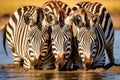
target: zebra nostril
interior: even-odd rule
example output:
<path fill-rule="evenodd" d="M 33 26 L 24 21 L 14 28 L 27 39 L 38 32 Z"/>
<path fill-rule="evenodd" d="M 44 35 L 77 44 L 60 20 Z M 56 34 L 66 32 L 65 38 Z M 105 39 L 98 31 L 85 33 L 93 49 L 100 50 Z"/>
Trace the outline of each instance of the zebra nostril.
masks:
<path fill-rule="evenodd" d="M 64 66 L 59 64 L 58 67 L 59 65 L 59 69 L 62 69 L 63 67 Z"/>

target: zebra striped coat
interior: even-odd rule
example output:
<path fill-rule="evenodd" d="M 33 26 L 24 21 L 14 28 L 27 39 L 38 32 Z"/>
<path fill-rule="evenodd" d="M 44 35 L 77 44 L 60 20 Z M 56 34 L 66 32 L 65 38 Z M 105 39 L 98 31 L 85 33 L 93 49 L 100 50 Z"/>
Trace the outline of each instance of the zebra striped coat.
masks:
<path fill-rule="evenodd" d="M 69 6 L 65 3 L 64 3 L 61 1 L 60 1 L 53 0 L 49 1 L 44 4 L 43 4 L 42 8 L 43 8 L 45 12 L 53 12 L 54 15 L 55 13 L 54 20 L 55 20 L 53 26 L 51 26 L 51 34 L 52 50 L 54 57 L 55 55 L 56 60 L 55 64 L 56 66 L 56 70 L 67 70 L 69 69 L 72 62 L 70 58 L 72 51 L 71 47 L 72 43 L 71 45 L 72 39 L 72 35 L 71 26 L 66 26 L 64 22 L 65 19 L 69 14 L 71 10 Z"/>
<path fill-rule="evenodd" d="M 105 58 L 104 49 L 106 49 L 110 62 L 114 64 L 113 48 L 114 38 L 114 31 L 112 22 L 109 14 L 105 7 L 102 4 L 98 3 L 85 2 L 81 2 L 77 4 L 72 8 L 72 11 L 70 15 L 66 20 L 67 25 L 68 24 L 74 22 L 73 31 L 74 37 L 78 37 L 77 38 L 74 42 L 78 42 L 75 44 L 74 44 L 76 48 L 76 50 L 79 52 L 75 52 L 78 53 L 82 59 L 83 60 L 79 60 L 77 57 L 79 56 L 76 53 L 75 57 L 76 58 L 75 61 L 79 61 L 74 64 L 80 64 L 76 66 L 82 67 L 86 67 L 90 68 L 90 66 L 88 65 L 96 66 L 95 64 L 95 62 L 96 64 L 95 59 L 92 58 L 92 53 L 94 53 L 95 52 L 91 52 L 92 51 L 91 46 L 90 45 L 94 46 L 94 44 L 89 42 L 89 44 L 86 43 L 89 41 L 86 41 L 90 39 L 88 38 L 84 39 L 85 34 L 87 36 L 88 36 L 87 31 L 82 30 L 82 27 L 86 27 L 89 31 L 90 30 L 95 27 L 97 26 L 101 28 L 98 28 L 98 33 L 94 33 L 96 34 L 94 35 L 99 35 L 97 34 L 99 33 L 102 34 L 97 37 L 98 38 L 102 41 L 97 40 L 98 44 L 101 44 L 98 47 L 96 56 L 94 58 L 96 57 L 97 62 L 98 62 L 97 66 L 101 65 L 101 62 L 99 60 L 103 59 L 102 60 L 102 64 L 103 64 L 102 66 L 104 66 Z M 93 36 L 92 35 L 91 39 L 93 42 L 94 42 L 94 38 L 93 37 L 95 37 Z M 91 51 L 90 52 L 86 52 L 87 50 L 91 50 Z M 83 36 L 82 33 L 80 32 L 81 30 L 83 32 Z M 81 62 L 84 65 L 80 65 Z M 93 31 L 96 32 L 96 29 Z M 100 47 L 103 46 L 103 48 Z M 82 47 L 84 46 L 85 48 Z M 74 27 L 75 26 L 77 27 Z M 105 36 L 102 36 L 103 35 Z M 93 40 L 92 39 L 92 37 L 93 39 Z M 80 41 L 81 40 L 83 41 Z M 89 49 L 86 49 L 87 48 Z M 85 51 L 82 51 L 83 50 Z M 86 57 L 87 56 L 89 57 Z M 88 63 L 90 64 L 87 64 Z"/>
<path fill-rule="evenodd" d="M 33 59 L 30 61 L 34 61 L 33 64 L 36 70 L 37 69 L 45 70 L 50 69 L 54 69 L 55 68 L 54 61 L 55 63 L 55 59 L 51 51 L 51 42 L 49 38 L 48 31 L 48 30 L 49 29 L 45 28 L 41 30 L 39 30 L 37 26 L 34 26 L 33 28 L 28 35 L 28 45 L 27 43 L 28 46 L 27 51 L 29 52 L 26 52 L 31 54 L 29 55 L 28 55 L 30 59 Z M 36 60 L 36 58 L 34 58 L 35 53 L 36 54 L 39 56 L 39 60 Z M 33 55 L 33 58 L 31 58 L 31 55 Z"/>
<path fill-rule="evenodd" d="M 110 63 L 114 63 L 113 47 L 114 41 L 114 30 L 113 25 L 109 12 L 107 10 L 101 3 L 97 2 L 92 3 L 90 2 L 84 1 L 86 2 L 81 2 L 76 4 L 72 9 L 74 11 L 78 10 L 76 9 L 84 8 L 94 14 L 98 14 L 100 18 L 99 22 L 101 26 L 103 29 L 105 36 L 105 48 L 109 59 Z M 91 23 L 91 26 L 93 26 L 95 25 Z"/>
<path fill-rule="evenodd" d="M 42 24 L 47 23 L 47 17 L 49 13 L 47 14 L 44 13 L 42 9 L 36 6 L 24 6 L 16 10 L 9 20 L 9 21 L 5 28 L 6 28 L 5 32 L 3 33 L 7 36 L 5 37 L 4 38 L 4 43 L 6 38 L 8 43 L 8 44 L 12 52 L 13 57 L 14 61 L 14 64 L 20 64 L 24 66 L 22 67 L 28 68 L 30 69 L 35 67 L 40 68 L 43 63 L 42 61 L 46 61 L 44 60 L 48 58 L 45 58 L 45 57 L 48 52 L 49 45 L 48 43 L 49 39 L 48 28 L 46 25 L 42 25 Z M 45 68 L 46 69 L 48 66 Z"/>

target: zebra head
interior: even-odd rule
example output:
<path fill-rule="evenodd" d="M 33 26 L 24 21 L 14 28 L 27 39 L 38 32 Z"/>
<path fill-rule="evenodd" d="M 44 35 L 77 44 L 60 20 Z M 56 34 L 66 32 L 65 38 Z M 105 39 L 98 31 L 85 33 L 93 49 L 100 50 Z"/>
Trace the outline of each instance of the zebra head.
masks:
<path fill-rule="evenodd" d="M 52 12 L 46 12 L 41 8 L 39 8 L 36 10 L 35 11 L 33 14 L 29 13 L 26 13 L 24 16 L 24 20 L 26 24 L 30 26 L 30 29 L 34 28 L 33 27 L 37 25 L 37 26 L 41 31 L 41 29 L 46 27 L 49 28 L 49 26 L 54 25 L 54 23 L 57 23 L 54 21 L 57 21 L 55 15 L 54 17 L 54 13 Z"/>
<path fill-rule="evenodd" d="M 50 33 L 49 31 L 50 27 L 48 26 L 54 25 L 55 21 L 54 23 L 55 19 L 54 14 L 51 12 L 46 13 L 46 12 L 43 11 L 42 8 L 39 8 L 36 12 L 35 14 L 26 13 L 24 16 L 25 23 L 28 25 L 29 25 L 28 32 L 29 32 L 28 35 L 28 53 L 31 54 L 27 56 L 32 57 L 34 58 L 30 58 L 31 64 L 32 62 L 34 66 L 38 68 L 41 68 L 41 66 L 43 62 L 46 58 L 47 55 L 49 55 L 49 52 L 48 52 L 50 48 L 50 36 L 49 32 Z"/>
<path fill-rule="evenodd" d="M 57 23 L 53 23 L 55 24 L 51 26 L 52 33 L 51 34 L 52 49 L 53 54 L 56 60 L 55 66 L 56 64 L 56 69 L 61 70 L 63 70 L 64 67 L 64 70 L 67 64 L 67 62 L 70 56 L 72 51 L 71 50 L 71 43 L 72 39 L 71 28 L 70 26 L 66 26 L 64 23 L 64 19 L 63 21 L 64 17 L 64 14 L 62 13 L 60 13 L 61 18 L 60 16 L 59 18 L 59 22 L 57 18 L 56 20 L 58 21 L 54 21 Z"/>
<path fill-rule="evenodd" d="M 70 25 L 74 24 L 73 25 L 73 31 L 74 36 L 76 36 L 76 35 L 77 29 L 78 31 L 81 27 L 85 27 L 88 28 L 88 29 L 98 25 L 100 20 L 100 18 L 98 14 L 97 13 L 95 14 L 91 13 L 91 12 L 86 10 L 85 8 L 82 8 L 75 11 L 72 11 L 70 15 L 65 19 L 65 24 Z M 76 27 L 74 27 L 74 26 L 78 26 Z"/>
<path fill-rule="evenodd" d="M 60 70 L 60 69 L 64 68 L 65 64 L 66 66 L 67 60 L 68 60 L 70 56 L 72 51 L 71 50 L 71 46 L 72 36 L 70 30 L 70 28 L 66 26 L 65 25 L 62 29 L 59 25 L 58 23 L 57 27 L 56 25 L 54 29 L 52 29 L 51 40 L 52 38 L 52 47 L 53 55 L 55 56 L 56 62 L 56 68 Z"/>
<path fill-rule="evenodd" d="M 93 63 L 95 55 L 97 52 L 97 46 L 96 39 L 96 35 L 94 31 L 94 29 L 89 29 L 89 31 L 86 27 L 82 27 L 77 34 L 77 38 L 78 48 L 78 53 L 82 60 L 82 64 L 83 68 L 87 68 L 88 70 L 89 66 L 91 66 Z"/>
<path fill-rule="evenodd" d="M 97 34 L 96 29 L 98 26 L 99 28 L 99 17 L 96 13 L 95 15 L 87 11 L 83 8 L 81 9 L 80 9 L 74 12 L 69 16 L 66 19 L 66 24 L 70 25 L 73 24 L 73 28 L 75 28 L 75 32 L 73 29 L 73 33 L 76 34 L 73 36 L 76 36 L 77 40 L 78 55 L 80 56 L 82 60 L 82 64 L 83 68 L 87 68 L 86 69 L 90 68 L 90 66 L 92 66 L 94 62 L 96 54 L 97 54 L 98 48 L 98 43 L 97 41 L 98 35 L 95 34 Z"/>
<path fill-rule="evenodd" d="M 49 43 L 49 35 L 47 31 L 47 27 L 45 30 L 45 28 L 41 30 L 39 30 L 37 26 L 33 26 L 35 27 L 29 32 L 28 39 L 28 53 L 31 55 L 29 56 L 34 58 L 29 58 L 32 60 L 30 60 L 32 64 L 33 62 L 34 67 L 36 68 L 40 68 L 41 69 L 42 64 L 45 59 L 46 55 L 48 55 Z"/>

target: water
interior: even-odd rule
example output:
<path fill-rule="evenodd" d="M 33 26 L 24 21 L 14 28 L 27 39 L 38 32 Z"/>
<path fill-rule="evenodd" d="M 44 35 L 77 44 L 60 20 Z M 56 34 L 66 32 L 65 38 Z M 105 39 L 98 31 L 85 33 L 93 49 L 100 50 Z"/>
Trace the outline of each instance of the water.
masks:
<path fill-rule="evenodd" d="M 24 79 L 31 80 L 35 79 L 33 80 L 120 80 L 120 74 L 116 72 L 107 72 L 109 71 L 105 72 L 91 72 L 87 71 L 89 72 L 85 71 L 81 72 L 77 71 L 69 71 L 63 72 L 47 71 L 36 71 L 29 73 L 16 72 L 12 72 L 8 69 L 0 69 L 0 80 L 22 80 Z M 120 30 L 116 30 L 115 33 L 115 41 L 114 48 L 115 62 L 119 64 L 120 64 L 120 51 L 119 53 L 120 47 Z M 7 47 L 9 55 L 8 56 L 10 57 L 7 57 L 3 49 L 2 44 L 2 39 L 0 34 L 0 45 L 1 43 L 0 48 L 0 65 L 11 63 L 13 63 L 11 53 L 10 55 L 10 50 L 8 46 Z M 108 59 L 107 58 L 106 63 L 108 63 Z"/>

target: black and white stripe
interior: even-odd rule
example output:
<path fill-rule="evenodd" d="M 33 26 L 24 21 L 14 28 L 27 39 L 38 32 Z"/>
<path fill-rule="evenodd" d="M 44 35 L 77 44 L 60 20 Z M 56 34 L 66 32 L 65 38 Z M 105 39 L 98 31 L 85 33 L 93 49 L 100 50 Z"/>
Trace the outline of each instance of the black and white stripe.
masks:
<path fill-rule="evenodd" d="M 34 62 L 32 62 L 35 68 L 38 69 L 46 70 L 47 69 L 54 69 L 55 68 L 54 61 L 55 63 L 55 59 L 51 51 L 51 42 L 49 36 L 47 27 L 46 27 L 40 31 L 38 28 L 39 27 L 34 26 L 34 27 L 30 32 L 28 35 L 28 49 L 27 49 L 29 54 L 31 55 L 27 55 L 33 60 L 29 60 Z M 37 56 L 41 59 L 37 60 L 35 60 L 39 58 L 35 58 L 34 55 L 39 55 Z M 33 58 L 30 56 L 33 55 Z"/>
<path fill-rule="evenodd" d="M 80 29 L 78 34 L 77 35 L 78 51 L 78 53 L 82 60 L 82 67 L 87 69 L 92 68 L 100 67 L 104 66 L 105 62 L 105 53 L 104 55 L 105 41 L 103 31 L 100 27 L 96 26 L 94 28 L 90 29 L 85 28 L 83 27 Z"/>
<path fill-rule="evenodd" d="M 46 59 L 45 56 L 48 55 L 48 50 L 49 46 L 48 42 L 49 40 L 48 27 L 46 25 L 42 25 L 46 23 L 47 23 L 47 17 L 45 16 L 49 15 L 49 13 L 47 14 L 44 13 L 42 9 L 36 6 L 23 6 L 15 11 L 13 15 L 11 17 L 7 25 L 6 26 L 6 33 L 5 31 L 7 41 L 10 48 L 11 49 L 14 61 L 14 64 L 20 64 L 23 65 L 23 67 L 28 68 L 40 67 L 42 63 L 42 61 Z M 23 61 L 23 63 L 21 64 L 21 61 Z M 5 38 L 4 41 L 5 43 Z M 36 66 L 37 65 L 39 66 Z"/>
<path fill-rule="evenodd" d="M 66 24 L 71 25 L 73 23 L 74 23 L 73 30 L 74 38 L 77 40 L 73 41 L 78 45 L 75 45 L 76 49 L 78 49 L 78 52 L 75 53 L 78 53 L 80 57 L 78 58 L 82 58 L 82 60 L 78 62 L 76 58 L 75 60 L 75 65 L 77 64 L 78 67 L 81 67 L 80 63 L 81 63 L 83 68 L 85 67 L 88 68 L 95 66 L 103 66 L 100 64 L 104 64 L 105 57 L 104 56 L 104 49 L 106 49 L 110 62 L 114 64 L 113 48 L 114 38 L 114 31 L 112 21 L 110 17 L 110 15 L 104 6 L 101 4 L 99 3 L 81 2 L 77 4 L 72 8 L 72 11 L 70 15 L 65 19 Z M 95 37 L 90 35 L 91 34 L 97 35 L 95 40 L 93 37 Z M 95 28 L 92 33 L 88 33 L 94 28 L 95 26 Z M 94 46 L 93 42 L 97 44 L 97 48 L 96 46 Z M 94 53 L 97 55 L 93 58 L 92 58 L 94 54 Z M 83 28 L 86 28 L 85 33 Z M 104 62 L 98 61 L 102 59 L 102 60 Z M 96 38 L 97 40 L 98 38 L 97 42 L 96 43 Z M 96 51 L 96 52 L 92 52 L 92 51 Z M 95 32 L 98 31 L 97 33 Z M 93 47 L 92 49 L 90 48 Z M 89 37 L 91 36 L 91 38 Z M 80 38 L 81 36 L 81 40 Z M 94 59 L 95 57 L 96 59 Z M 97 59 L 97 63 L 96 62 Z M 84 33 L 81 33 L 82 32 Z M 98 35 L 100 36 L 97 36 Z M 75 55 L 76 57 L 76 54 Z"/>
<path fill-rule="evenodd" d="M 72 8 L 73 12 L 77 10 L 78 9 L 84 8 L 94 14 L 98 14 L 100 17 L 100 21 L 99 22 L 101 26 L 103 29 L 105 36 L 105 48 L 109 59 L 110 63 L 114 63 L 113 47 L 114 41 L 114 30 L 113 25 L 109 12 L 107 10 L 101 3 L 97 2 L 92 3 L 90 2 L 85 2 L 87 1 L 78 3 Z"/>
<path fill-rule="evenodd" d="M 43 5 L 42 9 L 43 8 L 45 12 L 49 12 L 49 11 L 53 12 L 54 15 L 55 13 L 55 20 L 56 20 L 54 24 L 51 27 L 51 35 L 52 49 L 53 55 L 54 55 L 56 59 L 56 64 L 55 62 L 56 68 L 57 69 L 61 70 L 65 69 L 63 70 L 67 69 L 67 71 L 70 65 L 72 65 L 68 62 L 69 60 L 67 59 L 69 59 L 72 52 L 71 46 L 72 38 L 71 26 L 69 26 L 65 25 L 64 19 L 65 21 L 65 19 L 69 14 L 71 10 L 69 6 L 65 3 L 64 3 L 61 1 L 52 0 L 47 2 Z"/>

